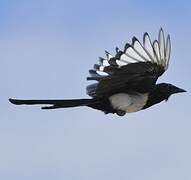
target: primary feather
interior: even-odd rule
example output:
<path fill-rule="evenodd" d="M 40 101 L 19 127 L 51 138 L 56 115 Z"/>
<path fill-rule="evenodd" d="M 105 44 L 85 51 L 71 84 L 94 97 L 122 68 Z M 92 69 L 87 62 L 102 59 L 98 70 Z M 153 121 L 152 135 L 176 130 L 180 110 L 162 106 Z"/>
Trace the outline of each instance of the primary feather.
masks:
<path fill-rule="evenodd" d="M 87 80 L 95 80 L 99 82 L 92 85 L 87 86 L 87 94 L 93 97 L 111 96 L 111 94 L 126 90 L 127 92 L 132 91 L 137 91 L 142 93 L 147 92 L 152 89 L 156 82 L 159 76 L 161 76 L 167 69 L 169 64 L 171 44 L 170 41 L 170 36 L 168 35 L 166 41 L 165 39 L 163 30 L 160 28 L 158 40 L 153 40 L 153 44 L 148 33 L 144 33 L 143 39 L 143 43 L 142 45 L 136 37 L 132 37 L 132 44 L 127 43 L 122 51 L 117 48 L 116 51 L 116 55 L 112 56 L 109 52 L 106 51 L 106 58 L 101 58 L 100 65 L 94 65 L 94 70 L 90 70 L 91 77 L 88 77 Z M 147 88 L 142 89 L 143 84 L 147 83 Z M 106 73 L 103 75 L 99 74 L 101 73 Z"/>
<path fill-rule="evenodd" d="M 171 50 L 171 44 L 169 35 L 165 38 L 162 28 L 159 31 L 158 39 L 152 41 L 148 33 L 144 33 L 142 43 L 135 37 L 132 38 L 132 43 L 126 43 L 123 51 L 116 47 L 116 53 L 114 56 L 105 50 L 106 58 L 99 57 L 99 64 L 95 64 L 93 69 L 89 70 L 90 75 L 86 80 L 93 80 L 97 82 L 87 86 L 87 94 L 93 98 L 89 99 L 49 100 L 27 100 L 9 99 L 11 103 L 18 105 L 25 104 L 29 105 L 40 104 L 48 105 L 41 108 L 44 109 L 52 109 L 72 107 L 82 106 L 86 106 L 103 111 L 106 113 L 115 113 L 121 116 L 125 115 L 125 113 L 135 112 L 147 108 L 164 100 L 167 100 L 171 94 L 183 92 L 186 91 L 173 85 L 166 83 L 156 84 L 157 79 L 168 69 Z"/>

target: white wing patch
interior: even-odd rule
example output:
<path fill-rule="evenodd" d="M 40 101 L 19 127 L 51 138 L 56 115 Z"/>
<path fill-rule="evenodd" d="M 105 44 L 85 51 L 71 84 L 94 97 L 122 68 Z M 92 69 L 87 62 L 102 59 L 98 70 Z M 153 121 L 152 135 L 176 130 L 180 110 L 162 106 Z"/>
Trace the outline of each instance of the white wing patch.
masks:
<path fill-rule="evenodd" d="M 162 27 L 159 31 L 158 40 L 154 40 L 152 44 L 152 42 L 148 34 L 149 33 L 144 33 L 143 39 L 143 43 L 141 44 L 137 38 L 133 36 L 132 43 L 132 44 L 127 43 L 125 46 L 123 51 L 119 50 L 119 48 L 116 48 L 116 55 L 114 56 L 110 54 L 110 53 L 106 51 L 106 58 L 100 58 L 100 63 L 95 65 L 94 66 L 94 73 L 90 72 L 90 73 L 92 77 L 89 78 L 89 80 L 94 79 L 94 77 L 103 76 L 107 76 L 108 74 L 104 72 L 105 67 L 106 67 L 110 66 L 119 68 L 123 66 L 127 65 L 131 63 L 144 62 L 148 62 L 155 63 L 161 66 L 165 69 L 166 71 L 169 65 L 169 62 L 171 50 L 171 45 L 170 38 L 169 34 L 166 39 L 166 41 Z"/>

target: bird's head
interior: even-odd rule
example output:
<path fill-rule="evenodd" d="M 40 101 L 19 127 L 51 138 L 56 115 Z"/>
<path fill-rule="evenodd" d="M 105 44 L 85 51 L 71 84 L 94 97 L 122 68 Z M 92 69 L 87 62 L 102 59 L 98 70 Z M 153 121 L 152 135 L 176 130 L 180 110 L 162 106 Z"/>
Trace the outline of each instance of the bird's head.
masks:
<path fill-rule="evenodd" d="M 167 99 L 173 94 L 185 92 L 187 91 L 183 89 L 178 87 L 171 84 L 165 83 L 160 83 L 162 84 L 158 84 L 158 88 L 163 95 L 165 96 L 165 100 L 169 100 Z"/>

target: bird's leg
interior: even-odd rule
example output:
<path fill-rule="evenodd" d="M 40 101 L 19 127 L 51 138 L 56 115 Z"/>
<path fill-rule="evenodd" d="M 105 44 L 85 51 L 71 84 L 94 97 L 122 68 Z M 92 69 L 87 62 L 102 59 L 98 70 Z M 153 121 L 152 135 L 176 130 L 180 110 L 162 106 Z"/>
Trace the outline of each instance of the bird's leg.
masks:
<path fill-rule="evenodd" d="M 127 113 L 126 112 L 121 110 L 117 110 L 116 114 L 119 116 L 123 116 Z"/>

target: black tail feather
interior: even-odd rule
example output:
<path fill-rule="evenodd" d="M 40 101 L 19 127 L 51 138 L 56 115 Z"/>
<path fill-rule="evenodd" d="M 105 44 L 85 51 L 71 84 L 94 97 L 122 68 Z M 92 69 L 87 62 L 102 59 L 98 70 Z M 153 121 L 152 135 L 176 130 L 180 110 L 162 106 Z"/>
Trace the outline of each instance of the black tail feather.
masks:
<path fill-rule="evenodd" d="M 9 100 L 12 104 L 19 105 L 39 105 L 48 104 L 52 106 L 46 106 L 41 108 L 44 109 L 50 109 L 63 108 L 72 107 L 83 106 L 87 106 L 93 102 L 95 101 L 92 99 L 78 99 L 62 100 L 25 100 L 13 99 L 9 99 Z"/>

